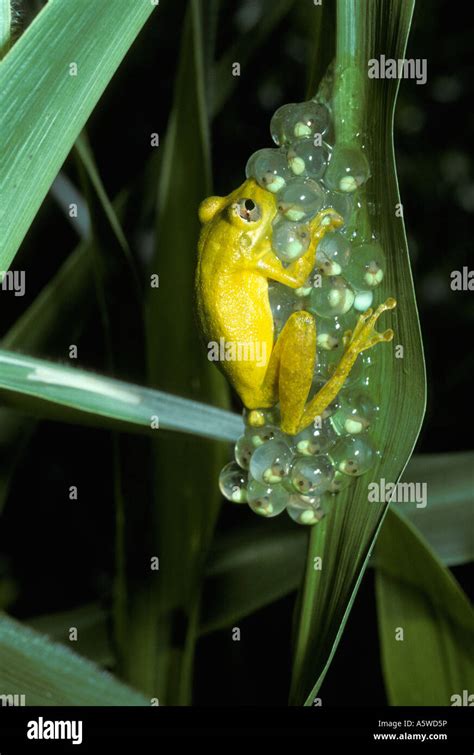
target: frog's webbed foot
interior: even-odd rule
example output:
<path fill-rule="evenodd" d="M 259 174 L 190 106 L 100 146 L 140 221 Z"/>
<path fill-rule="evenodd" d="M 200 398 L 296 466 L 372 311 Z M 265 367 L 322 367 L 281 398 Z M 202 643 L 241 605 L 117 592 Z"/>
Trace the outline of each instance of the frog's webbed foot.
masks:
<path fill-rule="evenodd" d="M 300 432 L 313 422 L 316 417 L 320 416 L 338 394 L 350 372 L 359 354 L 379 343 L 392 341 L 394 333 L 390 328 L 382 333 L 375 331 L 375 324 L 382 313 L 395 307 L 396 299 L 389 298 L 374 311 L 370 309 L 360 316 L 354 331 L 347 331 L 344 338 L 345 351 L 338 365 L 330 378 L 316 395 L 309 402 L 302 415 L 298 430 Z"/>
<path fill-rule="evenodd" d="M 377 332 L 374 327 L 378 319 L 383 312 L 397 307 L 395 298 L 389 298 L 374 311 L 370 308 L 360 316 L 354 331 L 347 331 L 344 335 L 344 344 L 347 351 L 354 351 L 358 354 L 372 347 L 381 342 L 388 342 L 393 339 L 394 333 L 392 329 L 388 329 L 381 333 Z"/>

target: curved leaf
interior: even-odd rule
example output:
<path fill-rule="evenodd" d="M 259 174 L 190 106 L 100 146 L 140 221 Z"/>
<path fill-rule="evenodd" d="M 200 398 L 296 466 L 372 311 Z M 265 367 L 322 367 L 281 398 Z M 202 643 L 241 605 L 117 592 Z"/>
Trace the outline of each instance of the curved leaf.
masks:
<path fill-rule="evenodd" d="M 403 346 L 403 359 L 395 359 L 394 348 L 378 347 L 369 378 L 381 400 L 380 416 L 372 435 L 381 455 L 369 472 L 358 478 L 355 485 L 339 495 L 328 516 L 312 529 L 304 584 L 299 603 L 293 679 L 290 700 L 293 704 L 311 704 L 320 687 L 338 644 L 365 569 L 387 505 L 368 502 L 368 482 L 384 478 L 388 483 L 398 480 L 412 452 L 424 414 L 425 402 L 425 378 L 422 345 L 403 222 L 394 212 L 400 201 L 394 163 L 393 115 L 399 81 L 367 78 L 367 61 L 383 53 L 389 58 L 403 58 L 413 10 L 413 0 L 339 0 L 337 26 L 337 61 L 334 97 L 336 139 L 351 140 L 359 130 L 366 135 L 372 177 L 366 187 L 365 208 L 372 207 L 371 228 L 376 231 L 386 256 L 386 269 L 382 296 L 394 295 L 398 300 L 398 307 L 391 323 L 396 334 L 394 344 Z M 315 569 L 316 557 L 322 558 L 322 570 Z"/>
<path fill-rule="evenodd" d="M 126 0 L 98 3 L 94 0 L 82 0 L 79 4 L 56 0 L 46 5 L 0 64 L 0 88 L 2 95 L 0 130 L 2 141 L 2 185 L 0 271 L 8 269 L 47 192 L 94 107 L 135 38 L 155 7 L 151 2 L 130 3 Z M 70 64 L 77 64 L 77 71 Z"/>
<path fill-rule="evenodd" d="M 453 703 L 452 695 L 463 695 L 463 690 L 471 690 L 474 682 L 474 662 L 470 650 L 474 628 L 474 612 L 468 600 L 456 581 L 410 524 L 396 517 L 393 512 L 389 510 L 376 546 L 376 579 L 377 607 L 383 671 L 390 704 L 408 706 L 447 706 Z"/>

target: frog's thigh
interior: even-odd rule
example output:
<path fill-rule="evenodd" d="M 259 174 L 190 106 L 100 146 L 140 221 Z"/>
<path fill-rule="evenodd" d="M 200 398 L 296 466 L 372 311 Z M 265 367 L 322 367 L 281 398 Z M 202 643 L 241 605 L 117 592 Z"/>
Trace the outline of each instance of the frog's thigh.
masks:
<path fill-rule="evenodd" d="M 265 378 L 264 385 L 274 385 L 277 380 L 281 417 L 281 426 L 284 432 L 295 435 L 302 415 L 312 382 L 316 355 L 316 324 L 312 315 L 304 311 L 300 311 L 292 314 L 285 325 L 274 346 Z"/>

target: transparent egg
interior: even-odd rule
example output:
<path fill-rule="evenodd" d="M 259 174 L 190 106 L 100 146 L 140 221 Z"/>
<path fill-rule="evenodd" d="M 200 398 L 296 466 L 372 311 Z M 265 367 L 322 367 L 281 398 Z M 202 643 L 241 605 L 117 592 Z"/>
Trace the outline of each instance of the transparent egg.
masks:
<path fill-rule="evenodd" d="M 235 460 L 243 470 L 248 470 L 252 454 L 255 450 L 253 445 L 248 436 L 244 434 L 237 441 L 234 450 Z"/>
<path fill-rule="evenodd" d="M 290 222 L 280 221 L 273 224 L 272 243 L 272 247 L 278 258 L 284 262 L 291 262 L 302 256 L 308 248 L 311 239 L 310 232 L 307 226 Z"/>
<path fill-rule="evenodd" d="M 301 300 L 295 295 L 295 291 L 284 285 L 272 282 L 268 286 L 269 296 L 269 300 L 273 318 L 275 334 L 275 337 L 278 336 L 291 314 L 301 307 Z"/>
<path fill-rule="evenodd" d="M 318 134 L 322 137 L 326 132 L 328 128 L 330 119 L 328 110 L 324 105 L 311 101 L 298 103 L 288 115 L 283 126 L 286 139 L 290 142 L 302 138 L 309 137 L 314 140 L 314 136 Z"/>
<path fill-rule="evenodd" d="M 351 434 L 356 435 L 366 431 L 372 426 L 376 419 L 380 408 L 377 405 L 366 391 L 360 392 L 348 394 L 341 397 L 340 404 L 340 409 L 332 416 L 331 421 L 333 427 L 338 434 Z"/>
<path fill-rule="evenodd" d="M 327 422 L 321 422 L 321 427 L 314 426 L 313 424 L 306 428 L 294 437 L 294 443 L 295 451 L 299 454 L 306 456 L 316 456 L 325 453 L 337 440 L 337 436 L 330 424 Z"/>
<path fill-rule="evenodd" d="M 323 318 L 328 318 L 345 314 L 351 309 L 354 301 L 354 293 L 351 287 L 342 276 L 322 276 L 320 286 L 313 286 L 308 307 L 310 311 Z"/>
<path fill-rule="evenodd" d="M 287 220 L 295 222 L 302 223 L 307 221 L 316 215 L 322 208 L 324 204 L 324 192 L 319 184 L 308 179 L 294 179 L 282 190 L 279 196 L 278 207 L 279 211 Z"/>
<path fill-rule="evenodd" d="M 380 285 L 384 277 L 384 257 L 382 249 L 379 244 L 374 243 L 370 244 L 364 244 L 353 247 L 353 253 L 350 266 L 346 272 L 346 276 L 355 290 L 365 290 L 373 288 Z"/>
<path fill-rule="evenodd" d="M 336 352 L 342 356 L 344 348 L 344 334 L 353 327 L 353 317 L 350 315 L 342 315 L 335 318 L 320 319 L 317 325 L 317 347 L 319 356 L 321 350 L 325 351 Z"/>
<path fill-rule="evenodd" d="M 290 473 L 290 479 L 294 489 L 302 495 L 306 495 L 315 496 L 320 495 L 328 489 L 334 475 L 334 471 L 331 462 L 327 456 L 321 455 L 315 456 L 308 456 L 300 458 L 292 465 Z"/>
<path fill-rule="evenodd" d="M 315 366 L 315 375 L 325 382 L 331 378 L 338 366 L 344 352 L 344 348 L 331 351 L 320 351 Z M 341 390 L 341 394 L 359 382 L 363 375 L 364 367 L 362 359 L 358 357 L 352 367 L 343 384 Z"/>
<path fill-rule="evenodd" d="M 234 462 L 229 462 L 221 471 L 219 478 L 219 487 L 222 494 L 227 500 L 236 503 L 245 503 L 247 500 L 247 474 Z"/>
<path fill-rule="evenodd" d="M 372 306 L 374 296 L 372 291 L 356 291 L 355 294 L 353 308 L 358 312 L 363 313 Z"/>
<path fill-rule="evenodd" d="M 243 419 L 246 426 L 254 428 L 263 427 L 266 425 L 278 425 L 278 413 L 275 407 L 270 408 L 272 409 L 251 409 L 243 408 Z"/>
<path fill-rule="evenodd" d="M 338 147 L 336 146 L 333 151 L 324 178 L 324 183 L 330 190 L 351 193 L 364 184 L 368 179 L 370 175 L 370 169 L 368 161 L 364 153 L 360 149 L 351 147 Z"/>
<path fill-rule="evenodd" d="M 278 440 L 274 440 L 262 445 L 253 452 L 250 462 L 250 473 L 252 477 L 259 482 L 272 485 L 280 483 L 289 471 L 292 455 L 290 448 L 286 443 Z"/>
<path fill-rule="evenodd" d="M 325 208 L 332 208 L 343 218 L 346 225 L 349 220 L 353 206 L 353 196 L 347 193 L 332 191 L 326 191 L 325 196 Z"/>
<path fill-rule="evenodd" d="M 335 469 L 346 475 L 354 477 L 359 476 L 368 471 L 375 461 L 377 452 L 371 440 L 366 434 L 354 436 L 354 435 L 343 438 L 329 451 L 330 457 L 333 462 Z"/>
<path fill-rule="evenodd" d="M 327 492 L 331 494 L 338 494 L 352 485 L 354 481 L 354 478 L 342 473 L 338 470 L 336 470 L 334 477 L 329 487 Z"/>
<path fill-rule="evenodd" d="M 287 505 L 287 513 L 294 522 L 304 525 L 312 525 L 317 523 L 325 516 L 325 512 L 321 504 L 321 499 L 317 497 L 310 498 L 306 496 L 301 496 L 294 494 L 291 495 Z"/>
<path fill-rule="evenodd" d="M 349 241 L 340 233 L 336 231 L 325 235 L 318 245 L 317 250 L 317 267 L 324 275 L 337 276 L 347 267 L 351 257 L 351 246 Z"/>
<path fill-rule="evenodd" d="M 280 441 L 284 442 L 285 436 L 281 430 L 277 426 L 271 425 L 265 425 L 260 427 L 253 427 L 251 426 L 246 429 L 245 434 L 255 449 L 270 441 Z"/>
<path fill-rule="evenodd" d="M 277 109 L 271 120 L 270 129 L 272 138 L 275 143 L 280 146 L 284 144 L 288 141 L 286 134 L 287 134 L 287 127 L 288 127 L 293 113 L 297 107 L 297 103 L 289 103 L 291 104 L 286 104 Z"/>
<path fill-rule="evenodd" d="M 286 155 L 284 151 L 270 148 L 267 148 L 256 151 L 249 159 L 246 167 L 246 178 L 254 178 L 261 187 L 273 193 L 279 192 L 286 186 L 287 182 L 292 176 L 287 164 Z"/>
<path fill-rule="evenodd" d="M 289 496 L 289 493 L 281 486 L 272 486 L 267 484 L 263 484 L 255 480 L 251 480 L 248 487 L 248 503 L 251 509 L 256 513 L 262 516 L 269 518 L 279 515 L 285 510 Z"/>
<path fill-rule="evenodd" d="M 289 167 L 294 175 L 304 178 L 309 178 L 315 180 L 321 179 L 325 170 L 327 163 L 327 152 L 325 148 L 321 146 L 315 146 L 313 138 L 306 138 L 294 142 L 288 152 L 287 158 Z"/>

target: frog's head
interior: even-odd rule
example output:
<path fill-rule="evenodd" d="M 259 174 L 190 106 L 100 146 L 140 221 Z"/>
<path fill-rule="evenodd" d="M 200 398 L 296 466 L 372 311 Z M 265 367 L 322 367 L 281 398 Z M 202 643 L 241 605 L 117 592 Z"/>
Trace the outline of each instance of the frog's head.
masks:
<path fill-rule="evenodd" d="M 202 224 L 206 225 L 212 223 L 214 227 L 218 223 L 227 226 L 227 232 L 234 230 L 237 235 L 245 234 L 251 242 L 248 247 L 254 247 L 259 240 L 270 232 L 271 224 L 277 213 L 277 207 L 274 194 L 260 187 L 254 179 L 248 179 L 236 190 L 226 197 L 211 196 L 202 202 L 199 208 L 199 217 Z"/>

